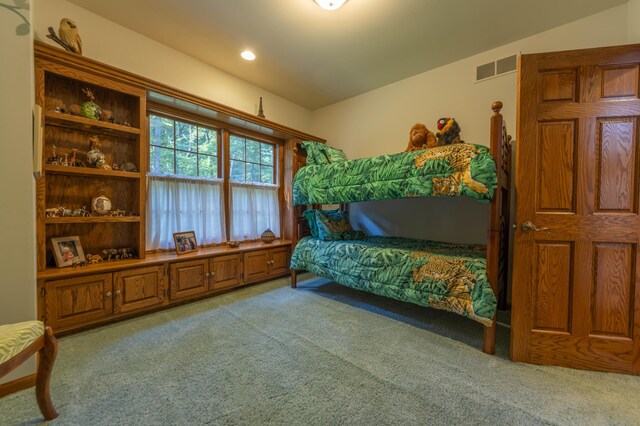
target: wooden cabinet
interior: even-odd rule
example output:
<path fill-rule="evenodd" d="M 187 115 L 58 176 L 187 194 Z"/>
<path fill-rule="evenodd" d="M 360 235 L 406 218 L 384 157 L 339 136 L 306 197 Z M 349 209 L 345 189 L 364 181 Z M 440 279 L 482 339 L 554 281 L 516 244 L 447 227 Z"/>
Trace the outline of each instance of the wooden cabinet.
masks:
<path fill-rule="evenodd" d="M 113 278 L 111 273 L 87 276 L 47 282 L 44 292 L 44 306 L 46 323 L 57 331 L 73 328 L 80 325 L 92 323 L 112 315 L 113 311 Z"/>
<path fill-rule="evenodd" d="M 162 265 L 121 271 L 114 274 L 114 313 L 124 313 L 163 305 L 165 301 L 165 285 L 164 283 L 165 267 Z"/>
<path fill-rule="evenodd" d="M 205 293 L 209 290 L 209 272 L 210 260 L 208 259 L 180 262 L 170 265 L 170 290 L 171 300 L 186 298 L 196 296 Z"/>
<path fill-rule="evenodd" d="M 242 280 L 242 254 L 233 254 L 235 255 L 220 256 L 212 258 L 210 262 L 210 282 L 209 286 L 210 290 L 219 290 L 237 286 L 241 284 Z"/>
<path fill-rule="evenodd" d="M 249 283 L 258 281 L 285 274 L 289 272 L 289 267 L 290 247 L 278 247 L 272 249 L 252 251 L 244 254 L 244 283 Z"/>

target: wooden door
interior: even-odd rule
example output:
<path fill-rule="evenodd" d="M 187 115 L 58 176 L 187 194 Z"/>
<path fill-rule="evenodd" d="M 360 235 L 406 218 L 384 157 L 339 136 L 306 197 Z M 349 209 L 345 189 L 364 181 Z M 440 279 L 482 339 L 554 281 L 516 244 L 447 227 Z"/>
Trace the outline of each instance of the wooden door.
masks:
<path fill-rule="evenodd" d="M 220 256 L 211 259 L 211 267 L 210 290 L 217 290 L 224 289 L 236 286 L 240 284 L 242 279 L 241 256 L 239 253 L 234 255 Z"/>
<path fill-rule="evenodd" d="M 269 277 L 269 250 L 257 250 L 259 251 L 246 252 L 244 255 L 244 283 L 249 283 L 265 279 Z"/>
<path fill-rule="evenodd" d="M 520 61 L 516 192 L 517 200 L 512 311 L 511 358 L 517 361 L 640 374 L 640 290 L 637 285 L 640 272 L 638 250 L 640 223 L 638 212 L 640 172 L 638 138 L 640 103 L 638 94 L 640 45 L 522 56 Z"/>
<path fill-rule="evenodd" d="M 171 300 L 173 300 L 195 296 L 207 292 L 209 288 L 209 259 L 197 260 L 174 263 L 170 265 L 170 290 Z"/>
<path fill-rule="evenodd" d="M 122 271 L 114 274 L 114 313 L 123 313 L 162 305 L 165 301 L 164 272 L 164 266 L 154 266 L 152 267 L 140 268 Z"/>
<path fill-rule="evenodd" d="M 281 248 L 270 249 L 269 264 L 269 276 L 278 276 L 290 273 L 289 272 L 289 247 L 281 247 Z"/>
<path fill-rule="evenodd" d="M 108 273 L 52 281 L 45 283 L 45 322 L 56 331 L 60 331 L 95 322 L 113 314 L 113 297 L 112 274 Z"/>

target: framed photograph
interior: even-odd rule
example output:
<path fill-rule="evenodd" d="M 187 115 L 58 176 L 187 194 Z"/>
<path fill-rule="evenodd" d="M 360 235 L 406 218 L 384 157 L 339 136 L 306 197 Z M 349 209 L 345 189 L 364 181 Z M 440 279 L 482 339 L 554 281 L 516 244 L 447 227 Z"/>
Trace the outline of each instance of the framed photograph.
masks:
<path fill-rule="evenodd" d="M 178 232 L 173 234 L 174 238 L 175 246 L 176 251 L 178 255 L 191 252 L 197 251 L 198 248 L 195 233 L 193 230 L 188 232 Z"/>
<path fill-rule="evenodd" d="M 51 238 L 55 260 L 58 268 L 71 266 L 75 263 L 85 262 L 86 260 L 80 241 L 78 236 L 73 236 L 69 237 Z"/>

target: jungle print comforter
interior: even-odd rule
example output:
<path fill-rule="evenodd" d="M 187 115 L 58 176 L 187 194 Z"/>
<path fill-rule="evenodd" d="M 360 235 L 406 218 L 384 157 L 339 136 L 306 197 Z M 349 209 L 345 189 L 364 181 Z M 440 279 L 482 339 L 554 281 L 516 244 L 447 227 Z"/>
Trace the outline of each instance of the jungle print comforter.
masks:
<path fill-rule="evenodd" d="M 491 325 L 496 308 L 496 298 L 487 278 L 486 271 L 485 245 L 462 245 L 393 237 L 368 237 L 363 240 L 341 241 L 327 241 L 307 237 L 300 240 L 294 250 L 291 260 L 291 269 L 308 271 L 346 286 L 403 301 L 453 312 L 470 318 L 487 326 Z"/>
<path fill-rule="evenodd" d="M 495 163 L 487 147 L 473 144 L 461 143 L 422 150 L 333 163 L 325 165 L 311 165 L 303 167 L 298 171 L 294 179 L 293 194 L 295 205 L 314 204 L 334 204 L 364 201 L 433 196 L 457 196 L 464 195 L 483 202 L 489 202 L 492 198 L 497 184 Z"/>

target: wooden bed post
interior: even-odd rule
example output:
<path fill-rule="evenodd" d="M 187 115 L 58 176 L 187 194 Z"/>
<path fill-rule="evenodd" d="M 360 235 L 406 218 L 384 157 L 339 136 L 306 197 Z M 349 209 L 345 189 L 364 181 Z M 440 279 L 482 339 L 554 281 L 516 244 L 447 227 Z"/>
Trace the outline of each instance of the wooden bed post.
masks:
<path fill-rule="evenodd" d="M 490 205 L 486 256 L 487 264 L 487 277 L 497 299 L 500 298 L 500 291 L 506 291 L 508 260 L 507 262 L 509 237 L 510 183 L 511 157 L 510 136 L 507 136 L 502 116 L 500 112 L 503 106 L 502 102 L 497 101 L 492 104 L 493 115 L 491 121 L 490 152 L 496 163 L 497 173 L 497 183 L 496 192 Z M 496 316 L 494 315 L 492 326 L 485 327 L 483 337 L 483 352 L 490 354 L 495 354 L 496 329 Z"/>

